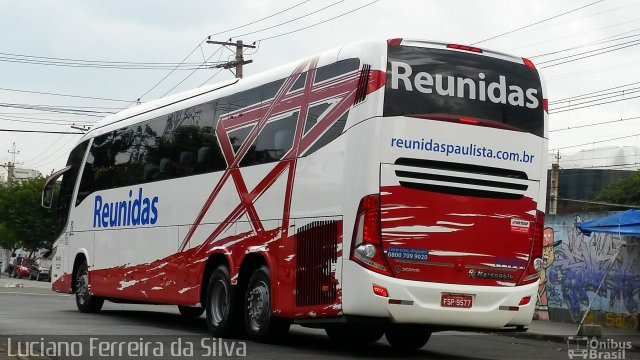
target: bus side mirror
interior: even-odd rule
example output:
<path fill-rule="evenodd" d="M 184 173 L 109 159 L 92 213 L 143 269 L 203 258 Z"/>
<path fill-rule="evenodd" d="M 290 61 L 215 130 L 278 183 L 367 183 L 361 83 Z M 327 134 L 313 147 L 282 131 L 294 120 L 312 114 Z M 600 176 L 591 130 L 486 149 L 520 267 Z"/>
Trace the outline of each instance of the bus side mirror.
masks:
<path fill-rule="evenodd" d="M 43 190 L 42 195 L 42 206 L 45 208 L 51 208 L 53 200 L 53 188 L 52 186 L 48 186 Z"/>

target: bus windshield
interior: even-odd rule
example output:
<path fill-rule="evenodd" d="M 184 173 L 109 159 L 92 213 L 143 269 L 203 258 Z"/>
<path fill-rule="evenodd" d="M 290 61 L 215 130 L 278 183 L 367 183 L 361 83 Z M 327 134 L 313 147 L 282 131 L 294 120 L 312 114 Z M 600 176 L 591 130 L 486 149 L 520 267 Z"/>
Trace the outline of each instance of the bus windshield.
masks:
<path fill-rule="evenodd" d="M 506 128 L 542 136 L 544 131 L 544 119 L 541 82 L 537 71 L 523 64 L 475 53 L 450 50 L 407 46 L 389 46 L 388 51 L 387 76 L 387 84 L 385 92 L 384 116 L 440 115 L 461 116 L 501 123 Z"/>

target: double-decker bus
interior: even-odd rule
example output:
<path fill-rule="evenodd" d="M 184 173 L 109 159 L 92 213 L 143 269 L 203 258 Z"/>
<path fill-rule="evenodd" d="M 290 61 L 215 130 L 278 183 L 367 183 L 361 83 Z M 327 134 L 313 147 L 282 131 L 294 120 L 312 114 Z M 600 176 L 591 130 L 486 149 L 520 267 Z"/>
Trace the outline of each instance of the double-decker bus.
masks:
<path fill-rule="evenodd" d="M 385 333 L 390 344 L 405 349 L 423 347 L 434 330 L 525 326 L 532 320 L 541 265 L 547 154 L 547 100 L 541 78 L 532 61 L 479 48 L 434 42 L 395 39 L 351 44 L 259 75 L 198 89 L 143 104 L 108 117 L 93 127 L 71 152 L 66 168 L 50 177 L 43 193 L 43 204 L 58 208 L 60 236 L 55 243 L 52 287 L 57 292 L 74 293 L 79 311 L 98 312 L 105 301 L 177 305 L 183 316 L 200 316 L 204 311 L 211 334 L 220 337 L 246 333 L 250 339 L 265 341 L 284 334 L 292 323 L 325 329 L 330 338 L 350 342 L 375 342 Z M 63 175 L 59 192 L 54 200 L 52 185 Z"/>

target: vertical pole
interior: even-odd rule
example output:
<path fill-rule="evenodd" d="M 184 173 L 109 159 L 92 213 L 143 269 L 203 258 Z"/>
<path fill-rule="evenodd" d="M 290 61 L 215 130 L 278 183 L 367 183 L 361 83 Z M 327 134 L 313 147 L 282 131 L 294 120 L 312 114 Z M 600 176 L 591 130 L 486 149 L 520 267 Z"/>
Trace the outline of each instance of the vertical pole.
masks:
<path fill-rule="evenodd" d="M 243 64 L 244 60 L 243 55 L 243 41 L 239 39 L 236 43 L 236 54 L 235 58 L 236 62 L 236 78 L 243 78 Z"/>
<path fill-rule="evenodd" d="M 560 156 L 559 152 L 555 155 L 556 161 L 552 164 L 551 175 L 551 186 L 549 215 L 555 215 L 557 212 L 558 195 L 559 181 L 559 162 Z"/>

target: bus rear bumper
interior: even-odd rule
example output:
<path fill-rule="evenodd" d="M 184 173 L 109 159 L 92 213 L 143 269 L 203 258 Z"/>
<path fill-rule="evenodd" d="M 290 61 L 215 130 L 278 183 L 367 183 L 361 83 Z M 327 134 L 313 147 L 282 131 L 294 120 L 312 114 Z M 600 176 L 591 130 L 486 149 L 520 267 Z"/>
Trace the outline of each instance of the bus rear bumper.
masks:
<path fill-rule="evenodd" d="M 372 272 L 350 261 L 345 261 L 343 271 L 342 301 L 344 315 L 377 317 L 386 318 L 393 323 L 421 324 L 463 328 L 468 327 L 495 329 L 507 326 L 527 325 L 531 322 L 535 308 L 538 286 L 537 282 L 522 286 L 476 286 L 412 281 L 394 278 Z M 441 301 L 443 293 L 472 295 L 472 304 L 470 308 L 443 307 Z M 388 298 L 373 294 L 373 285 L 384 287 L 388 293 Z M 526 305 L 518 305 L 524 297 L 530 297 Z"/>

